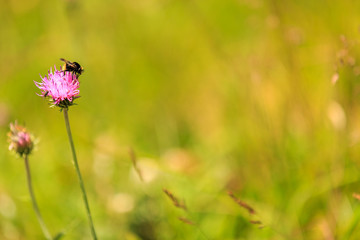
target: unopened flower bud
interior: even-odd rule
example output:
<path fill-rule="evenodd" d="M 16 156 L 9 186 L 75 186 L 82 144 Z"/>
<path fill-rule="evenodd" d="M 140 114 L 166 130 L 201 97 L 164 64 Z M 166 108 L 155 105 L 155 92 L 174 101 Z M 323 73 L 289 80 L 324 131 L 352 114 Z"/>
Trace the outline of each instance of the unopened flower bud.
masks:
<path fill-rule="evenodd" d="M 22 126 L 17 124 L 17 122 L 13 123 L 10 123 L 10 131 L 8 134 L 10 146 L 9 144 L 9 150 L 17 153 L 21 156 L 30 154 L 34 146 L 34 144 L 33 137 L 27 132 L 26 128 Z"/>

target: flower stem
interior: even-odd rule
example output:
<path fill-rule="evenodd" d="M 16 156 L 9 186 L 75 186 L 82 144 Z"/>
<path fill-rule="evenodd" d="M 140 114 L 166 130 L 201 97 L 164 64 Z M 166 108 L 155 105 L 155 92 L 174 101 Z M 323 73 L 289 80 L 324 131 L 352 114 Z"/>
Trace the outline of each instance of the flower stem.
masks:
<path fill-rule="evenodd" d="M 26 155 L 25 153 L 24 158 L 26 170 L 28 187 L 30 195 L 32 202 L 33 207 L 35 212 L 41 228 L 46 239 L 51 240 L 52 240 L 51 234 L 49 232 L 46 226 L 40 213 L 39 208 L 36 201 L 32 186 L 32 183 L 30 169 L 27 153 Z"/>
<path fill-rule="evenodd" d="M 97 238 L 91 214 L 86 192 L 83 180 L 81 174 L 76 155 L 75 148 L 72 137 L 69 120 L 68 115 L 68 110 L 67 108 L 63 108 L 64 117 L 68 136 L 72 152 L 73 158 L 73 163 L 75 167 L 76 171 L 78 177 L 81 190 L 87 213 L 91 231 L 92 236 L 94 240 L 98 239 Z"/>

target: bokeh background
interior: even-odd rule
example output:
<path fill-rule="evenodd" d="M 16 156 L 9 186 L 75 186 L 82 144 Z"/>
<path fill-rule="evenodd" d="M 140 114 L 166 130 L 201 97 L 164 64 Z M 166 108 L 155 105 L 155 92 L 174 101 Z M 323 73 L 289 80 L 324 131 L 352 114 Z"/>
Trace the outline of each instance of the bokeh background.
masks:
<path fill-rule="evenodd" d="M 44 76 L 51 67 L 61 65 L 60 57 L 79 62 L 85 68 L 80 87 L 81 97 L 69 111 L 74 139 L 99 239 L 152 239 L 326 239 L 359 239 L 360 202 L 352 194 L 360 192 L 360 84 L 359 80 L 360 20 L 360 3 L 355 1 L 203 0 L 125 0 L 121 1 L 71 0 L 1 0 L 0 8 L 0 240 L 44 239 L 29 199 L 23 161 L 8 151 L 6 134 L 10 122 L 17 120 L 37 137 L 38 144 L 30 159 L 35 191 L 44 218 L 53 235 L 65 230 L 64 239 L 91 239 L 78 182 L 71 161 L 71 154 L 62 113 L 49 107 L 48 102 L 35 94 L 39 92 L 33 81 L 40 81 L 39 73 Z M 187 211 L 177 208 L 162 190 L 168 189 L 178 200 L 186 203 Z M 250 214 L 227 194 L 231 190 L 237 198 L 255 209 L 256 214 Z M 140 176 L 136 171 L 130 155 L 131 149 L 135 154 Z"/>

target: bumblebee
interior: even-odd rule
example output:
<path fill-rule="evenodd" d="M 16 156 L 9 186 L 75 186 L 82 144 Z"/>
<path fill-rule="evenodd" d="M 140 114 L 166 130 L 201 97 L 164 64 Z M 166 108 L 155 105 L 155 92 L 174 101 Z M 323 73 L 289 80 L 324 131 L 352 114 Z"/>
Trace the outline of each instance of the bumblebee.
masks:
<path fill-rule="evenodd" d="M 63 58 L 61 58 L 59 59 L 65 63 L 62 67 L 62 71 L 68 71 L 74 73 L 78 78 L 81 75 L 84 70 L 79 63 L 75 62 L 72 62 L 67 60 Z"/>

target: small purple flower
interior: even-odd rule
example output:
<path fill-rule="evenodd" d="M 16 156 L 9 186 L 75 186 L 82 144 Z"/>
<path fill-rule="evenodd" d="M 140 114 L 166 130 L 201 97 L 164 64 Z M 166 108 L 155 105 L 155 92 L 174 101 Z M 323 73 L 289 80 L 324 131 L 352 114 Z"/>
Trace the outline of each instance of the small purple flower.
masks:
<path fill-rule="evenodd" d="M 62 108 L 66 108 L 69 106 L 73 105 L 73 100 L 79 97 L 79 83 L 78 79 L 76 75 L 68 71 L 60 71 L 55 68 L 54 74 L 50 68 L 48 75 L 44 77 L 40 76 L 42 80 L 41 82 L 34 82 L 37 87 L 42 90 L 39 96 L 51 98 L 52 104 Z"/>
<path fill-rule="evenodd" d="M 10 131 L 8 134 L 8 140 L 10 144 L 9 146 L 9 150 L 17 153 L 21 156 L 25 154 L 26 155 L 30 154 L 34 146 L 34 141 L 32 136 L 31 134 L 27 132 L 26 128 L 22 126 L 17 124 L 17 122 L 10 124 Z"/>

